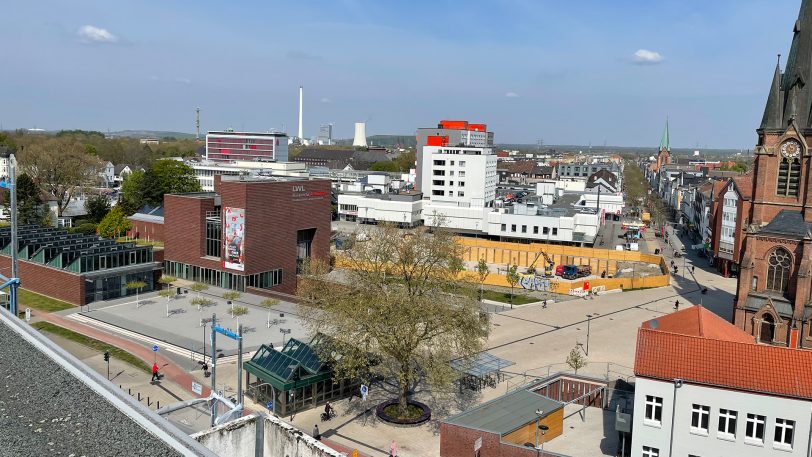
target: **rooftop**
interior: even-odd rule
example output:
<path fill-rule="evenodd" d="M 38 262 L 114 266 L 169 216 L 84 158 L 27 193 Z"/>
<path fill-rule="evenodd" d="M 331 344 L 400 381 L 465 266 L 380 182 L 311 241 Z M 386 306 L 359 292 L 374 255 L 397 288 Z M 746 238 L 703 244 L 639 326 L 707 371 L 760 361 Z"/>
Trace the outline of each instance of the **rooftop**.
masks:
<path fill-rule="evenodd" d="M 724 329 L 722 323 L 713 323 L 709 315 L 697 316 L 682 311 L 671 316 L 679 316 L 673 321 L 666 321 L 663 327 L 687 333 L 683 334 L 643 326 L 638 331 L 634 372 L 637 377 L 657 379 L 665 381 L 681 379 L 685 382 L 771 395 L 812 400 L 812 351 L 765 345 L 741 341 L 736 331 Z M 695 322 L 703 324 L 700 329 Z M 689 333 L 698 333 L 704 336 L 698 336 Z"/>
<path fill-rule="evenodd" d="M 507 434 L 535 420 L 539 417 L 536 413 L 537 409 L 543 411 L 543 417 L 563 407 L 563 403 L 556 401 L 544 396 L 525 389 L 520 389 L 509 394 L 497 398 L 449 418 L 443 421 L 449 424 L 503 435 Z"/>
<path fill-rule="evenodd" d="M 803 215 L 800 211 L 796 211 L 783 209 L 765 226 L 761 230 L 762 234 L 764 232 L 784 235 L 788 235 L 796 237 L 804 237 L 812 231 L 812 224 L 805 222 Z"/>
<path fill-rule="evenodd" d="M 4 367 L 5 389 L 0 399 L 0 420 L 4 425 L 4 433 L 0 434 L 0 449 L 15 450 L 26 455 L 87 455 L 214 456 L 211 452 L 96 373 L 23 322 L 15 318 L 5 310 L 1 310 L 0 337 L 0 364 Z"/>
<path fill-rule="evenodd" d="M 753 343 L 755 338 L 737 327 L 732 325 L 714 313 L 701 306 L 693 306 L 680 311 L 647 321 L 642 324 L 641 328 L 692 336 L 721 340 L 734 341 L 745 343 Z"/>

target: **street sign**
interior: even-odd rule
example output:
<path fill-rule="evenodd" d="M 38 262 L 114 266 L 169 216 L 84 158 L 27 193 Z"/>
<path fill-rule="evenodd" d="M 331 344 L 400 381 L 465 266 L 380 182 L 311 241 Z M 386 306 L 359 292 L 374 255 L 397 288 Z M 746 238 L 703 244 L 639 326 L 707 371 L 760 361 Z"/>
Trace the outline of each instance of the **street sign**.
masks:
<path fill-rule="evenodd" d="M 152 351 L 156 353 L 158 352 L 159 347 L 157 345 L 153 345 L 152 347 Z"/>
<path fill-rule="evenodd" d="M 192 385 L 191 383 L 193 393 L 200 395 L 202 395 L 202 385 L 194 381 L 192 381 Z"/>
<path fill-rule="evenodd" d="M 482 437 L 481 437 L 477 439 L 474 444 L 474 450 L 475 452 L 480 450 L 482 446 Z"/>
<path fill-rule="evenodd" d="M 266 408 L 271 411 L 273 411 L 273 401 L 268 401 L 267 405 L 266 403 Z"/>
<path fill-rule="evenodd" d="M 363 400 L 365 401 L 369 391 L 368 386 L 367 386 L 363 384 L 360 387 L 360 392 Z"/>

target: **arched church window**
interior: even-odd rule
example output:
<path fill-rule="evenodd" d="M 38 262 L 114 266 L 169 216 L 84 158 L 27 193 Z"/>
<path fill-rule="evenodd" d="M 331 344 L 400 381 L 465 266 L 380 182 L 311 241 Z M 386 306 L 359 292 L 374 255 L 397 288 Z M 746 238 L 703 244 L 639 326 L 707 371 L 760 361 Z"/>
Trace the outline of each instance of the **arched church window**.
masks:
<path fill-rule="evenodd" d="M 772 291 L 782 293 L 786 293 L 790 275 L 791 259 L 791 255 L 785 248 L 777 248 L 772 253 L 768 259 L 768 267 L 766 287 L 766 291 Z"/>

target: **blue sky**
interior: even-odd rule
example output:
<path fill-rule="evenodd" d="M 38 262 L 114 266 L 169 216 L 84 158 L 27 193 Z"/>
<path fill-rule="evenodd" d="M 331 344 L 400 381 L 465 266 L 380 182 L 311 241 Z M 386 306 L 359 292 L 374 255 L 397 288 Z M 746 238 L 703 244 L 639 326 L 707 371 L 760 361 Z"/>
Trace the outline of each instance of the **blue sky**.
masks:
<path fill-rule="evenodd" d="M 441 119 L 463 119 L 487 123 L 497 142 L 564 144 L 601 144 L 657 147 L 665 116 L 669 116 L 674 147 L 753 147 L 777 54 L 787 55 L 800 0 L 628 0 L 384 1 L 347 0 L 283 2 L 261 1 L 41 1 L 21 2 L 5 8 L 0 37 L 4 68 L 0 73 L 0 121 L 5 129 L 23 127 L 194 131 L 194 107 L 201 107 L 202 130 L 231 127 L 249 130 L 284 129 L 296 133 L 298 85 L 305 85 L 305 136 L 315 136 L 320 123 L 332 122 L 336 138 L 351 137 L 354 122 L 367 121 L 367 134 L 412 134 L 417 127 L 431 126 Z"/>

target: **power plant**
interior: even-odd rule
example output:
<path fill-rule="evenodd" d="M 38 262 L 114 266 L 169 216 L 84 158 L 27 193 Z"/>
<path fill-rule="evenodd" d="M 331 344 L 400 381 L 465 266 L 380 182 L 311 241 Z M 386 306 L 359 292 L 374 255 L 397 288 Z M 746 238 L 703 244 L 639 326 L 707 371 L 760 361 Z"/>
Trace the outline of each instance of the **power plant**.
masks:
<path fill-rule="evenodd" d="M 366 135 L 365 130 L 365 122 L 356 122 L 355 125 L 355 131 L 353 143 L 353 146 L 358 147 L 367 147 Z"/>
<path fill-rule="evenodd" d="M 303 86 L 299 86 L 299 106 L 298 129 L 298 134 L 297 136 L 300 142 L 304 143 L 303 126 Z"/>

